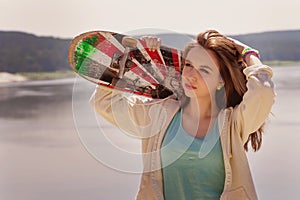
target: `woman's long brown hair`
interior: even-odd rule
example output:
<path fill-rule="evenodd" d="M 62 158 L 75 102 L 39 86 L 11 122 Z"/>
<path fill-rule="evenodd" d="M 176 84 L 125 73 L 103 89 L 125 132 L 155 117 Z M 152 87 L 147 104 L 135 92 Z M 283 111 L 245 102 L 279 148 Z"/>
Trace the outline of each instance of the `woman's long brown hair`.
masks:
<path fill-rule="evenodd" d="M 208 30 L 197 35 L 197 42 L 192 43 L 187 46 L 183 54 L 183 58 L 185 58 L 190 49 L 197 44 L 201 45 L 205 49 L 211 50 L 214 54 L 218 61 L 218 65 L 221 76 L 224 82 L 224 88 L 220 91 L 216 91 L 216 100 L 218 107 L 223 108 L 234 107 L 241 103 L 243 96 L 247 90 L 246 84 L 247 82 L 246 78 L 242 70 L 247 66 L 241 59 L 241 55 L 236 48 L 234 42 L 218 32 L 214 30 Z M 262 142 L 263 125 L 255 132 L 250 134 L 247 141 L 244 145 L 244 149 L 248 152 L 248 144 L 251 140 L 251 146 L 254 151 L 256 151 L 260 149 Z"/>

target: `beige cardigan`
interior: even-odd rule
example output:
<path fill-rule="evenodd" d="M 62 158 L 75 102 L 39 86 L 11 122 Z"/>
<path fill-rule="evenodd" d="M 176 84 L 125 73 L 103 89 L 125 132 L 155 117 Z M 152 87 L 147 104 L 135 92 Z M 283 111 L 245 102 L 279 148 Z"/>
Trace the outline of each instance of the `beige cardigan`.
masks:
<path fill-rule="evenodd" d="M 243 70 L 247 78 L 247 91 L 244 95 L 242 102 L 234 108 L 230 107 L 223 110 L 218 114 L 221 145 L 222 145 L 225 171 L 225 180 L 224 189 L 220 199 L 225 200 L 246 200 L 244 199 L 255 200 L 257 198 L 249 167 L 247 158 L 243 147 L 248 138 L 249 134 L 255 131 L 261 126 L 268 116 L 274 101 L 275 96 L 271 79 L 272 75 L 272 69 L 265 65 L 253 65 Z M 135 98 L 128 99 L 118 92 L 112 90 L 104 87 L 98 87 L 92 97 L 91 102 L 97 112 L 114 125 L 135 136 L 141 138 L 142 142 L 143 161 L 144 171 L 141 178 L 140 187 L 137 196 L 137 200 L 163 200 L 163 186 L 161 166 L 160 149 L 165 132 L 173 117 L 180 107 L 178 102 L 170 97 L 163 100 L 156 100 L 149 102 L 144 102 Z"/>

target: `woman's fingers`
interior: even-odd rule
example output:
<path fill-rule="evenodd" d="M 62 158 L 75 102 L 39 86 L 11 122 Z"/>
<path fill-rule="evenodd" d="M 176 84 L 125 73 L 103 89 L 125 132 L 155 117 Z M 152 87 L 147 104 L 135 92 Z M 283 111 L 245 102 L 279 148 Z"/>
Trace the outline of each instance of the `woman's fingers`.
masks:
<path fill-rule="evenodd" d="M 158 50 L 159 49 L 161 45 L 161 41 L 160 38 L 155 37 L 151 36 L 145 36 L 141 38 L 141 39 L 145 41 L 148 48 L 152 51 Z"/>

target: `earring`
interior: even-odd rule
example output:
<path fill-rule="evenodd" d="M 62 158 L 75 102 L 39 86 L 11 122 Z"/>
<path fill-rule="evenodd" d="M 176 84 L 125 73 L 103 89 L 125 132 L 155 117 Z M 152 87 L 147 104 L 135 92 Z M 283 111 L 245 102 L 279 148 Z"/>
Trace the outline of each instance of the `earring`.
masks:
<path fill-rule="evenodd" d="M 218 91 L 222 89 L 223 86 L 222 85 L 218 85 L 216 89 L 218 90 Z"/>

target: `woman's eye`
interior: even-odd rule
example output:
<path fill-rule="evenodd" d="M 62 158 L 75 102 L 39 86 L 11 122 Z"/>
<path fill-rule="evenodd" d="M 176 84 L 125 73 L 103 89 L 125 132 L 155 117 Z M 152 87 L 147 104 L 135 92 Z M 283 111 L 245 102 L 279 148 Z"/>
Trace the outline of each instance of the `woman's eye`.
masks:
<path fill-rule="evenodd" d="M 190 69 L 197 70 L 195 71 L 200 72 L 208 74 L 210 73 L 209 70 L 208 70 L 205 68 L 201 67 L 197 68 L 199 67 L 194 67 L 193 65 L 189 63 L 185 63 L 184 66 L 184 67 L 188 67 Z"/>
<path fill-rule="evenodd" d="M 200 71 L 208 74 L 209 72 L 209 71 L 203 68 L 201 68 Z"/>
<path fill-rule="evenodd" d="M 193 65 L 192 65 L 189 63 L 185 63 L 185 67 L 189 67 L 194 68 Z"/>

